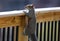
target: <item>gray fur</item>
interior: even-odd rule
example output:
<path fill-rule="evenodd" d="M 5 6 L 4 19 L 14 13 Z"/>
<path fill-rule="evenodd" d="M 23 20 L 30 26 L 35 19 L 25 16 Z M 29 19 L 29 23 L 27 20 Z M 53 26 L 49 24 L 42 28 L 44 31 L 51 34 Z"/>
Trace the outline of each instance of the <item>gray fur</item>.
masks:
<path fill-rule="evenodd" d="M 36 25 L 36 20 L 34 8 L 29 9 L 29 11 L 27 14 L 25 11 L 26 17 L 27 15 L 29 19 L 28 20 L 28 24 L 25 29 L 25 33 L 27 34 L 31 34 L 35 33 Z"/>

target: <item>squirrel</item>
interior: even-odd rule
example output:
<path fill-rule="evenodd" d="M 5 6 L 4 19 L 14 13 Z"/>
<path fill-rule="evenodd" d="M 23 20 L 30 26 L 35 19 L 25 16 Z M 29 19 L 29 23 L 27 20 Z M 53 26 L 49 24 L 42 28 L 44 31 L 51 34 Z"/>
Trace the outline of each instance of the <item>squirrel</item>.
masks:
<path fill-rule="evenodd" d="M 34 5 L 33 4 L 29 4 L 24 7 L 29 10 L 28 13 L 24 11 L 25 14 L 28 18 L 28 22 L 27 20 L 28 23 L 25 28 L 24 31 L 25 35 L 28 35 L 32 40 L 33 41 L 37 41 L 36 37 L 35 37 L 36 25 L 36 19 L 35 14 Z"/>

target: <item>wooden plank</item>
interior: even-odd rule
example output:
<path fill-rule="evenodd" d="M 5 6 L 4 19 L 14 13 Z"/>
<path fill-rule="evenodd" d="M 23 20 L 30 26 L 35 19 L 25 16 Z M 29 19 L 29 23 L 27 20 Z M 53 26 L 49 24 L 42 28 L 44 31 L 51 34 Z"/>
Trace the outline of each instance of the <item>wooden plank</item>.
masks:
<path fill-rule="evenodd" d="M 44 13 L 36 12 L 39 14 L 36 14 L 36 18 L 37 22 L 39 22 L 50 21 L 60 20 L 60 12 L 50 12 Z"/>
<path fill-rule="evenodd" d="M 8 17 L 0 18 L 0 28 L 3 28 L 13 26 L 19 26 L 19 29 L 18 34 L 19 32 L 18 37 L 18 41 L 28 41 L 28 37 L 23 35 L 23 33 L 25 25 L 25 16 L 19 17 L 21 16 L 11 16 L 13 17 Z"/>
<path fill-rule="evenodd" d="M 59 26 L 58 28 L 59 21 L 57 21 L 56 28 L 56 33 L 57 31 L 56 36 L 56 41 L 60 41 L 58 39 L 59 36 L 58 35 L 58 30 Z"/>
<path fill-rule="evenodd" d="M 51 12 L 43 13 L 37 12 L 36 17 L 37 22 L 41 22 L 48 21 L 60 20 L 60 12 Z M 14 26 L 19 25 L 19 24 L 21 20 L 20 18 L 24 16 L 25 15 L 21 16 L 13 16 L 0 18 L 0 27 L 1 27 Z"/>
<path fill-rule="evenodd" d="M 19 16 L 11 16 L 13 17 L 8 17 L 0 18 L 0 28 L 12 26 L 20 25 L 20 22 L 21 20 Z"/>
<path fill-rule="evenodd" d="M 46 41 L 48 41 L 48 22 L 46 22 L 46 32 L 45 37 L 46 35 L 45 40 Z"/>
<path fill-rule="evenodd" d="M 22 16 L 14 16 L 4 17 L 2 18 L 1 16 L 0 21 L 0 28 L 13 26 L 19 26 L 19 35 L 18 33 L 19 37 L 18 35 L 18 41 L 28 41 L 28 36 L 24 36 L 23 33 L 26 23 L 25 24 L 26 21 L 24 20 L 26 20 L 24 15 Z M 36 12 L 37 14 L 36 15 L 36 19 L 38 23 L 41 22 L 47 21 L 51 21 L 60 20 L 60 12 L 48 12 L 46 13 Z M 42 40 L 43 40 L 43 39 L 42 38 Z"/>
<path fill-rule="evenodd" d="M 20 21 L 21 19 L 20 23 L 19 34 L 18 41 L 28 41 L 28 36 L 24 36 L 23 33 L 25 25 L 26 25 L 24 19 L 25 21 L 25 17 L 21 17 Z"/>
<path fill-rule="evenodd" d="M 40 41 L 40 28 L 41 24 L 39 22 L 38 24 L 38 41 Z"/>
<path fill-rule="evenodd" d="M 52 22 L 51 20 L 50 22 L 50 26 L 49 30 L 50 28 L 49 33 L 49 41 L 51 41 L 51 32 L 52 26 L 51 28 L 52 24 L 51 26 Z"/>
<path fill-rule="evenodd" d="M 42 24 L 42 41 L 44 41 L 44 21 Z"/>
<path fill-rule="evenodd" d="M 53 36 L 52 41 L 54 41 L 55 31 L 55 20 L 53 23 Z"/>

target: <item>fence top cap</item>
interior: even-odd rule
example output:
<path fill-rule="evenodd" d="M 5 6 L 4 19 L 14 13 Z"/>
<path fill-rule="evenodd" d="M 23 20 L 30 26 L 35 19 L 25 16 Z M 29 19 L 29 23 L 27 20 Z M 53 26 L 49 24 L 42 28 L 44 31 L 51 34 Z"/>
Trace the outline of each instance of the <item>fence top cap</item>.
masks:
<path fill-rule="evenodd" d="M 25 14 L 22 12 L 27 10 L 13 10 L 15 11 L 10 11 L 0 12 L 0 17 L 4 17 L 11 16 L 16 16 L 20 15 L 20 16 Z M 55 12 L 56 11 L 60 11 L 60 7 L 51 7 L 49 8 L 37 8 L 36 7 L 35 12 L 39 12 L 42 13 L 54 11 Z"/>

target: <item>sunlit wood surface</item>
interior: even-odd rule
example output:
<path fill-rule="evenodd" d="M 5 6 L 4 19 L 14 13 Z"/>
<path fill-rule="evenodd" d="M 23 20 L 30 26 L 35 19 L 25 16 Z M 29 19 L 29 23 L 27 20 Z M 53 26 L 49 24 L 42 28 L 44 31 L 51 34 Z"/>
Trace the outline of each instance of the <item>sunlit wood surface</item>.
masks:
<path fill-rule="evenodd" d="M 28 41 L 28 36 L 24 36 L 23 34 L 23 30 L 24 30 L 26 24 L 25 21 L 25 15 L 23 14 L 24 15 L 16 16 L 3 17 L 0 18 L 0 28 L 2 28 L 12 26 L 19 26 L 19 32 L 18 41 Z M 37 13 L 36 16 L 36 22 L 40 22 L 49 21 L 54 21 L 52 20 L 56 21 L 54 20 L 60 20 L 60 12 L 59 11 L 53 12 L 55 11 L 42 13 L 39 11 L 39 12 L 35 12 Z"/>

